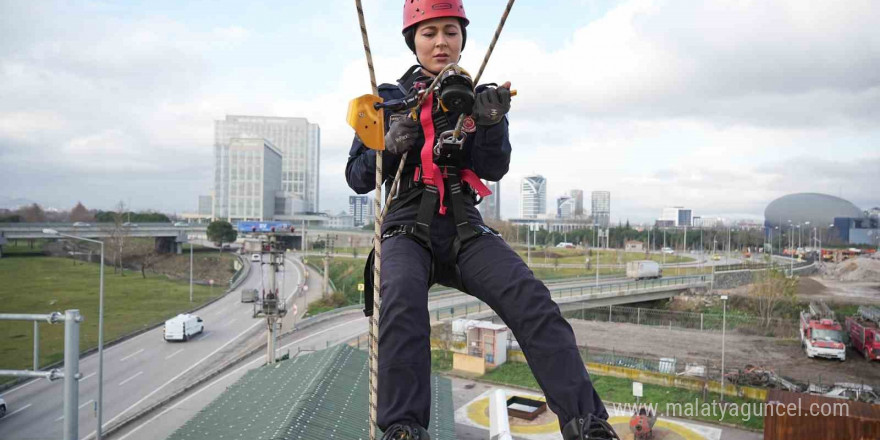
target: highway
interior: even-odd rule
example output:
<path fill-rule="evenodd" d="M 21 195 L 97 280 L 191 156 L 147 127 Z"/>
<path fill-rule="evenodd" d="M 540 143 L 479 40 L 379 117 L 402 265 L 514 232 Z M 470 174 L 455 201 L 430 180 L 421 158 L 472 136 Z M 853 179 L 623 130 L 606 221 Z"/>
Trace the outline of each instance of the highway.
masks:
<path fill-rule="evenodd" d="M 204 319 L 206 331 L 186 343 L 171 343 L 163 340 L 161 327 L 106 349 L 104 353 L 104 429 L 173 395 L 211 370 L 265 342 L 265 319 L 252 319 L 252 305 L 240 303 L 240 289 L 257 288 L 269 278 L 262 275 L 260 263 L 252 263 L 250 274 L 240 287 L 216 302 L 196 313 Z M 0 422 L 0 439 L 62 438 L 62 381 L 50 382 L 40 378 L 8 391 L 2 396 L 7 402 L 10 411 Z M 229 384 L 248 371 L 265 364 L 265 353 L 260 353 L 232 367 L 225 375 L 195 389 L 165 405 L 163 417 L 158 418 L 152 413 L 113 434 L 113 438 L 164 438 L 215 397 Z M 360 311 L 355 311 L 289 335 L 278 343 L 279 355 L 289 349 L 292 353 L 309 348 L 321 348 L 358 336 L 366 331 L 366 321 Z M 79 421 L 81 439 L 94 438 L 96 421 L 95 402 L 97 395 L 97 355 L 81 358 L 80 402 Z M 289 304 L 295 300 L 303 314 L 306 303 L 320 295 L 320 276 L 314 271 L 309 278 L 309 295 L 293 296 L 303 281 L 302 266 L 288 259 L 280 282 Z M 473 297 L 451 289 L 431 293 L 429 308 L 451 307 L 475 301 Z M 596 285 L 593 277 L 547 283 L 552 290 Z M 606 276 L 600 278 L 600 285 L 620 283 L 627 278 Z M 282 333 L 291 328 L 295 318 L 291 312 L 282 324 Z M 157 426 L 146 429 L 139 428 L 148 422 Z M 157 437 L 157 430 L 165 434 Z"/>
<path fill-rule="evenodd" d="M 240 290 L 244 288 L 259 288 L 264 279 L 260 263 L 252 263 L 251 270 L 248 277 L 239 288 L 195 313 L 204 319 L 205 331 L 187 342 L 166 342 L 163 338 L 163 328 L 159 327 L 110 347 L 104 350 L 103 389 L 103 427 L 107 426 L 169 396 L 217 365 L 265 340 L 265 319 L 252 318 L 252 305 L 240 303 Z M 8 391 L 1 397 L 6 400 L 9 412 L 0 422 L 0 440 L 62 438 L 63 404 L 63 381 L 36 379 Z M 96 353 L 80 359 L 81 379 L 79 383 L 79 426 L 80 438 L 94 438 L 96 427 L 97 372 L 98 358 Z M 302 277 L 302 267 L 288 260 L 285 265 L 282 288 L 286 299 L 291 302 L 295 299 L 293 295 Z M 287 329 L 294 318 L 290 314 L 283 326 Z"/>

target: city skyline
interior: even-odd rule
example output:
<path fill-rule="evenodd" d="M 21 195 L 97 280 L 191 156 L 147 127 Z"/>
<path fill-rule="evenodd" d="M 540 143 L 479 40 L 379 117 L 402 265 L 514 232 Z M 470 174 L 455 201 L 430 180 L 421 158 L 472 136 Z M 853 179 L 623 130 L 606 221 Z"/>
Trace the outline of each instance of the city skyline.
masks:
<path fill-rule="evenodd" d="M 500 181 L 502 218 L 517 216 L 520 178 L 538 172 L 548 178 L 548 196 L 554 198 L 573 188 L 610 190 L 615 201 L 611 220 L 651 221 L 664 206 L 683 205 L 709 217 L 760 218 L 767 203 L 784 194 L 813 191 L 845 198 L 865 210 L 877 206 L 880 128 L 875 125 L 880 54 L 873 44 L 872 2 L 849 2 L 847 6 L 780 1 L 749 4 L 713 3 L 699 9 L 647 0 L 584 2 L 564 0 L 547 4 L 523 4 L 512 14 L 484 75 L 485 81 L 510 81 L 521 93 L 513 99 L 510 113 L 512 154 L 508 174 Z M 349 191 L 343 173 L 353 135 L 343 118 L 349 100 L 370 90 L 356 15 L 348 2 L 332 0 L 323 8 L 305 9 L 294 2 L 244 8 L 237 2 L 218 1 L 206 15 L 201 5 L 161 0 L 144 4 L 4 2 L 0 14 L 16 25 L 3 28 L 5 45 L 0 45 L 0 204 L 8 206 L 22 199 L 68 210 L 79 199 L 89 207 L 110 209 L 121 200 L 133 208 L 179 213 L 196 211 L 198 198 L 213 189 L 212 122 L 230 114 L 304 117 L 321 128 L 320 210 L 345 211 Z M 399 3 L 379 0 L 369 5 L 367 16 L 378 82 L 392 82 L 414 61 L 399 33 Z M 461 66 L 476 71 L 503 8 L 493 2 L 470 2 L 469 42 Z M 581 81 L 571 82 L 571 72 L 581 72 Z M 83 24 L 76 29 L 66 25 L 72 20 Z M 683 19 L 694 26 L 675 26 Z"/>

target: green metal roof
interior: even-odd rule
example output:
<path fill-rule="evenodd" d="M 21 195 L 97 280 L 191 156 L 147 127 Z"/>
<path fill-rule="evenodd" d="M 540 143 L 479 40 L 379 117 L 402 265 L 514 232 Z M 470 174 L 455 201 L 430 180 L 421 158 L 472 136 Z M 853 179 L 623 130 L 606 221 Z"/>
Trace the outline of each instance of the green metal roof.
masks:
<path fill-rule="evenodd" d="M 249 372 L 169 437 L 169 440 L 230 439 L 264 440 L 325 439 L 369 439 L 368 382 L 369 378 L 368 357 L 366 353 L 344 344 L 338 346 L 258 368 Z M 431 420 L 429 430 L 432 440 L 455 440 L 454 414 L 450 379 L 432 376 L 432 397 Z"/>

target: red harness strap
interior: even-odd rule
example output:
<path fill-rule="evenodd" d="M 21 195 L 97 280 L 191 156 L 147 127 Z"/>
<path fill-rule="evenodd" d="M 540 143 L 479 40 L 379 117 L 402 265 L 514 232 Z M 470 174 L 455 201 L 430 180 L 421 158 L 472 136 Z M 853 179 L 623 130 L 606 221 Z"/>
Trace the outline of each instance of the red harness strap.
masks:
<path fill-rule="evenodd" d="M 439 210 L 439 215 L 445 215 L 447 209 L 444 203 L 445 191 L 444 179 L 440 169 L 433 161 L 433 144 L 435 136 L 435 130 L 432 113 L 433 105 L 433 93 L 428 95 L 424 101 L 420 110 L 420 121 L 423 129 L 425 141 L 420 153 L 422 174 L 421 175 L 422 182 L 427 185 L 435 186 L 438 190 L 440 203 Z M 469 185 L 482 197 L 486 197 L 492 193 L 482 182 L 476 174 L 471 169 L 461 169 L 461 180 L 465 182 Z"/>

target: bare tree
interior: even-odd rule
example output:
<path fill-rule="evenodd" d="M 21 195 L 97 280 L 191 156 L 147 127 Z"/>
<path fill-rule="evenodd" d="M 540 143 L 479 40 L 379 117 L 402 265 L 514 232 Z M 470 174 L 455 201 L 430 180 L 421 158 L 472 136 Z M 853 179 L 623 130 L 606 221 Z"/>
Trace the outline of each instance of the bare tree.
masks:
<path fill-rule="evenodd" d="M 754 299 L 757 305 L 759 314 L 764 322 L 764 326 L 769 326 L 771 319 L 776 308 L 782 301 L 790 301 L 794 299 L 798 283 L 797 277 L 786 277 L 784 273 L 780 271 L 771 269 L 756 272 L 755 277 L 755 282 L 749 286 L 748 295 Z"/>
<path fill-rule="evenodd" d="M 114 266 L 114 273 L 120 272 L 124 276 L 123 260 L 126 240 L 128 233 L 128 227 L 124 225 L 126 208 L 124 202 L 120 201 L 117 205 L 112 217 L 113 221 L 110 232 L 110 250 L 112 254 L 112 259 Z"/>
<path fill-rule="evenodd" d="M 32 205 L 25 207 L 20 208 L 18 212 L 22 219 L 26 222 L 32 223 L 35 222 L 46 222 L 46 215 L 45 211 L 41 208 L 39 204 L 33 203 Z"/>
<path fill-rule="evenodd" d="M 130 261 L 134 262 L 136 266 L 139 266 L 143 278 L 146 278 L 146 271 L 153 268 L 163 257 L 156 249 L 154 243 L 149 239 L 133 239 L 128 241 L 127 250 Z"/>
<path fill-rule="evenodd" d="M 91 214 L 81 202 L 77 202 L 74 208 L 71 209 L 69 216 L 70 222 L 87 222 L 94 221 L 94 215 Z"/>

